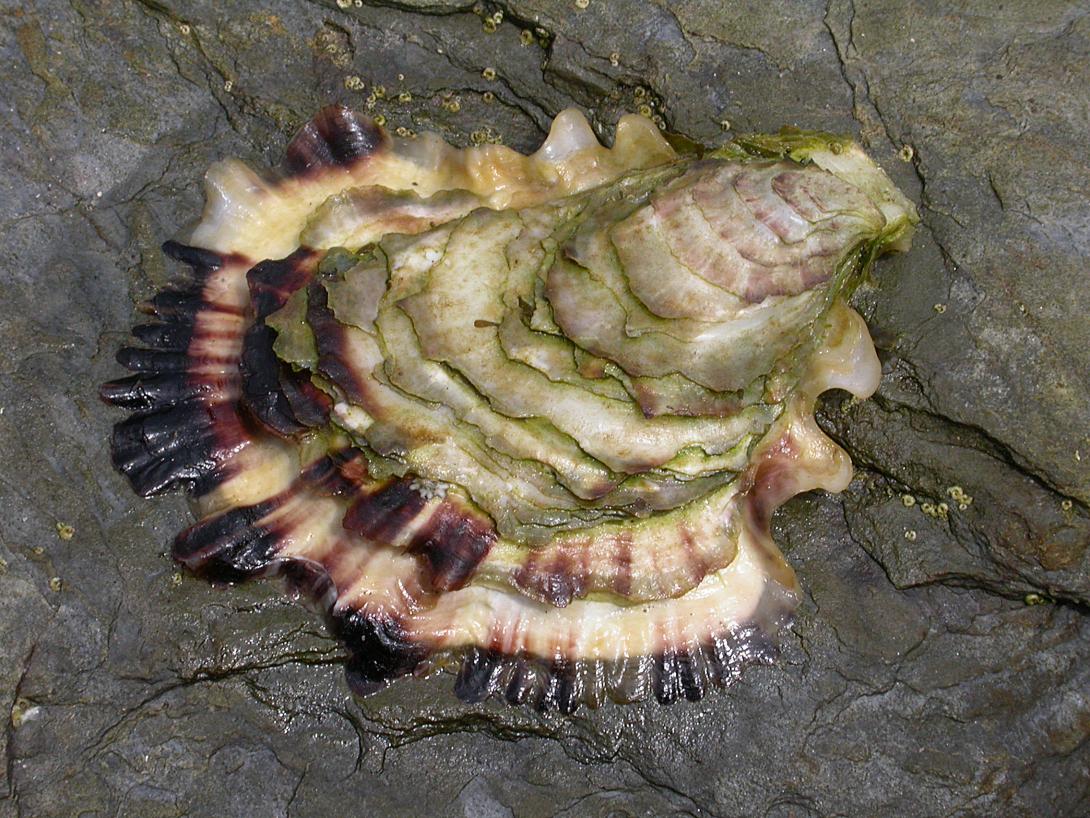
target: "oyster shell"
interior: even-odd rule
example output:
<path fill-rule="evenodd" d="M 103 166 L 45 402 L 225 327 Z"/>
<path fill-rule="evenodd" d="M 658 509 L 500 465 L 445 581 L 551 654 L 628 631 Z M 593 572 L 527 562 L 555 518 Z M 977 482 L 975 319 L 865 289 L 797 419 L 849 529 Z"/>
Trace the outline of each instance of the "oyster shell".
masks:
<path fill-rule="evenodd" d="M 133 331 L 147 347 L 122 349 L 118 361 L 137 374 L 103 386 L 103 399 L 135 412 L 113 432 L 113 461 L 143 496 L 185 486 L 200 520 L 175 541 L 174 556 L 199 574 L 231 581 L 280 573 L 321 602 L 350 652 L 348 676 L 355 691 L 372 694 L 400 676 L 456 669 L 455 693 L 468 702 L 490 696 L 564 710 L 613 700 L 700 698 L 708 688 L 729 683 L 748 662 L 768 659 L 798 599 L 796 579 L 769 536 L 769 516 L 787 498 L 810 489 L 843 490 L 851 475 L 850 459 L 814 424 L 814 401 L 822 391 L 841 387 L 864 399 L 876 388 L 881 371 L 864 322 L 845 302 L 877 254 L 907 247 L 917 215 L 880 169 L 847 139 L 799 130 L 742 139 L 702 157 L 677 155 L 646 118 L 623 117 L 611 150 L 600 145 L 579 112 L 563 111 L 540 149 L 528 157 L 497 145 L 457 150 L 433 135 L 401 141 L 343 107 L 325 108 L 289 145 L 282 175 L 265 179 L 238 162 L 217 163 L 206 175 L 206 212 L 186 245 L 167 241 L 164 252 L 194 269 L 192 284 L 160 293 L 146 307 L 156 320 Z"/>

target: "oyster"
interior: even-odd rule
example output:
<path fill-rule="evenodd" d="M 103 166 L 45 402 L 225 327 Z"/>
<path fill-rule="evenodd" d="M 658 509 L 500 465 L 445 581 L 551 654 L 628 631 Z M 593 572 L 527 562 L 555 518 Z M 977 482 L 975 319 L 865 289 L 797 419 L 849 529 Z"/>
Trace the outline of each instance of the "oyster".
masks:
<path fill-rule="evenodd" d="M 142 496 L 184 485 L 192 494 L 198 522 L 176 538 L 174 556 L 197 573 L 228 581 L 279 573 L 320 602 L 350 653 L 347 676 L 356 692 L 371 694 L 404 675 L 454 668 L 456 695 L 471 702 L 491 695 L 566 711 L 604 701 L 699 699 L 710 687 L 728 684 L 748 662 L 768 659 L 799 597 L 795 576 L 769 537 L 769 516 L 787 498 L 810 489 L 843 490 L 851 475 L 850 459 L 813 422 L 814 399 L 832 387 L 866 398 L 877 386 L 880 370 L 867 328 L 845 301 L 880 252 L 906 248 L 917 217 L 911 204 L 850 139 L 799 130 L 742 139 L 701 156 L 677 154 L 647 119 L 622 117 L 611 150 L 600 145 L 580 113 L 563 111 L 539 151 L 527 157 L 498 145 L 456 150 L 432 134 L 400 141 L 342 106 L 323 109 L 290 143 L 282 175 L 264 179 L 239 162 L 221 162 L 208 171 L 206 212 L 187 243 L 166 242 L 164 252 L 194 269 L 193 283 L 157 294 L 146 307 L 156 320 L 133 330 L 146 347 L 122 349 L 118 361 L 137 374 L 103 386 L 103 399 L 135 413 L 114 428 L 113 461 Z"/>

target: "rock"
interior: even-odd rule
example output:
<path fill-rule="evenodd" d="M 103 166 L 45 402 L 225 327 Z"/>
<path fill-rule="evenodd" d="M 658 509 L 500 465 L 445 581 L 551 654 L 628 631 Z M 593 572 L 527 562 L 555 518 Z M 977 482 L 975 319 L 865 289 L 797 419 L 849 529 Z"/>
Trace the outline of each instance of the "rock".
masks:
<path fill-rule="evenodd" d="M 0 285 L 0 688 L 10 711 L 0 775 L 0 816 L 409 814 L 507 816 L 1081 815 L 1090 810 L 1090 512 L 1090 302 L 1085 280 L 1090 19 L 1073 4 L 931 6 L 885 2 L 782 3 L 644 2 L 412 2 L 63 4 L 47 0 L 7 8 L 0 38 L 3 72 Z M 476 136 L 533 149 L 552 115 L 574 101 L 608 134 L 619 112 L 644 106 L 670 129 L 702 143 L 788 124 L 853 132 L 920 204 L 924 224 L 910 254 L 880 262 L 874 284 L 857 294 L 881 349 L 886 376 L 875 400 L 826 399 L 821 422 L 852 454 L 860 474 L 845 495 L 798 497 L 776 520 L 807 597 L 777 665 L 748 670 L 738 684 L 692 705 L 611 707 L 570 717 L 454 701 L 449 678 L 409 681 L 364 702 L 349 696 L 339 664 L 341 652 L 315 615 L 286 599 L 273 582 L 220 590 L 181 575 L 165 553 L 189 516 L 181 497 L 139 501 L 108 465 L 108 429 L 119 417 L 96 400 L 97 384 L 120 374 L 112 358 L 135 318 L 134 304 L 178 274 L 157 249 L 200 211 L 199 177 L 213 160 L 233 155 L 260 166 L 275 162 L 292 130 L 327 100 L 382 114 L 393 129 L 434 130 L 463 145 Z"/>

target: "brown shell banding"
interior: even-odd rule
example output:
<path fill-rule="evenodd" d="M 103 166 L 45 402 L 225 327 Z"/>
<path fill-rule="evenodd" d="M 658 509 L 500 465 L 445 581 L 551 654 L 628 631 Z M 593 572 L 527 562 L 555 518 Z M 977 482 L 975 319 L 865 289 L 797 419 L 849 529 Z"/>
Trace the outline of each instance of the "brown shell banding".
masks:
<path fill-rule="evenodd" d="M 676 156 L 647 119 L 622 118 L 612 150 L 600 146 L 581 114 L 560 113 L 545 144 L 531 157 L 495 145 L 457 151 L 432 135 L 400 142 L 342 108 L 324 111 L 289 147 L 288 175 L 270 182 L 237 162 L 221 162 L 208 172 L 205 216 L 191 235 L 200 273 L 191 296 L 196 304 L 182 349 L 163 348 L 183 361 L 169 364 L 143 350 L 123 351 L 122 362 L 143 374 L 103 387 L 104 398 L 139 412 L 115 433 L 115 460 L 143 494 L 181 483 L 194 487 L 199 522 L 178 537 L 175 555 L 192 569 L 232 579 L 283 572 L 322 601 L 351 651 L 350 676 L 359 691 L 370 693 L 401 675 L 461 664 L 456 690 L 467 701 L 492 695 L 570 710 L 583 701 L 699 698 L 707 687 L 729 683 L 746 663 L 768 657 L 777 632 L 797 605 L 797 581 L 768 534 L 772 511 L 796 493 L 818 487 L 839 492 L 851 477 L 850 461 L 813 421 L 813 401 L 825 389 L 842 388 L 864 398 L 877 387 L 880 368 L 862 318 L 841 303 L 829 312 L 827 335 L 783 413 L 763 440 L 744 476 L 707 500 L 706 531 L 678 524 L 664 540 L 623 531 L 594 550 L 580 548 L 577 534 L 532 552 L 502 540 L 456 491 L 444 496 L 423 492 L 410 478 L 374 480 L 352 448 L 308 447 L 256 429 L 240 408 L 240 359 L 253 312 L 247 275 L 257 259 L 283 259 L 298 249 L 302 235 L 324 246 L 371 241 L 394 229 L 412 232 L 481 204 L 496 209 L 534 204 L 603 184 L 630 170 L 671 161 Z M 202 448 L 182 465 L 173 443 L 160 445 L 152 420 L 168 429 L 178 416 L 198 425 Z M 396 208 L 382 208 L 389 191 L 407 191 L 424 198 L 443 191 L 464 191 L 433 210 L 401 195 Z M 150 394 L 155 376 L 170 383 L 179 397 Z M 316 224 L 311 215 L 325 201 L 332 215 Z M 339 228 L 337 208 L 352 211 Z M 365 230 L 351 214 L 368 213 Z M 653 587 L 635 580 L 653 576 Z"/>
<path fill-rule="evenodd" d="M 783 415 L 756 459 L 752 487 L 732 501 L 727 511 L 737 522 L 736 554 L 726 565 L 709 573 L 693 588 L 679 597 L 622 606 L 609 601 L 576 600 L 564 608 L 555 608 L 483 587 L 471 587 L 445 597 L 419 620 L 426 624 L 417 633 L 426 640 L 433 631 L 441 636 L 437 648 L 481 644 L 486 632 L 499 641 L 504 651 L 608 660 L 641 653 L 652 654 L 702 641 L 731 623 L 749 622 L 766 593 L 787 601 L 797 590 L 792 570 L 784 563 L 768 533 L 768 522 L 773 510 L 796 493 L 816 488 L 842 491 L 852 475 L 849 457 L 818 428 L 812 417 L 813 401 L 819 392 L 836 386 L 865 397 L 875 390 L 881 370 L 862 319 L 847 307 L 838 308 L 833 333 L 840 336 L 838 345 L 828 349 L 794 405 Z"/>
<path fill-rule="evenodd" d="M 877 387 L 880 369 L 862 318 L 848 307 L 838 303 L 829 316 L 827 334 L 831 342 L 816 355 L 811 370 L 804 375 L 788 407 L 751 455 L 751 468 L 737 480 L 699 501 L 700 515 L 693 515 L 690 507 L 658 515 L 633 533 L 632 528 L 617 526 L 618 536 L 596 539 L 596 549 L 582 548 L 588 538 L 577 533 L 560 535 L 547 545 L 530 550 L 500 539 L 478 568 L 478 577 L 485 581 L 502 581 L 542 601 L 561 606 L 589 594 L 606 594 L 613 602 L 632 603 L 673 598 L 695 587 L 709 573 L 727 566 L 736 558 L 739 539 L 746 524 L 742 510 L 747 504 L 762 509 L 760 519 L 769 519 L 773 510 L 795 494 L 817 488 L 838 492 L 846 486 L 852 472 L 849 458 L 812 422 L 815 397 L 831 388 L 843 388 L 860 398 L 869 396 Z M 790 489 L 782 481 L 765 485 L 773 471 L 790 477 Z M 634 586 L 634 576 L 646 584 Z"/>

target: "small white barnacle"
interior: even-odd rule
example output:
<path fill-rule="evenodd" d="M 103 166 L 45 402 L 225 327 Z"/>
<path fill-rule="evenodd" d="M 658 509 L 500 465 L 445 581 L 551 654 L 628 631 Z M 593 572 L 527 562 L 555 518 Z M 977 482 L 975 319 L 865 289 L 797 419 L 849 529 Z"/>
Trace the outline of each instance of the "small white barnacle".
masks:
<path fill-rule="evenodd" d="M 431 500 L 435 499 L 444 500 L 450 487 L 450 485 L 439 481 L 424 479 L 418 477 L 410 481 L 410 488 L 415 491 L 426 500 Z"/>
<path fill-rule="evenodd" d="M 958 505 L 959 510 L 964 511 L 973 503 L 973 497 L 967 493 L 960 485 L 953 485 L 946 490 L 948 494 Z"/>

